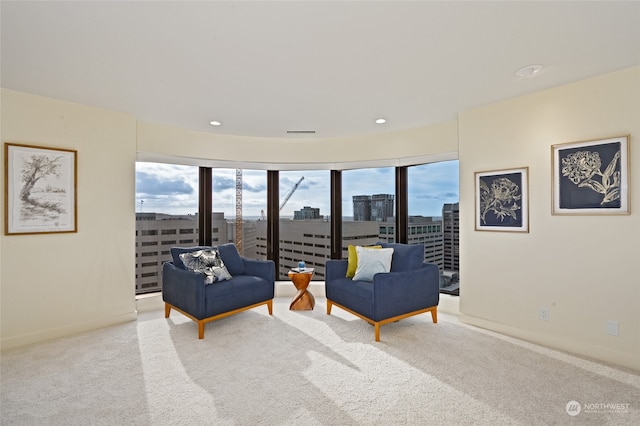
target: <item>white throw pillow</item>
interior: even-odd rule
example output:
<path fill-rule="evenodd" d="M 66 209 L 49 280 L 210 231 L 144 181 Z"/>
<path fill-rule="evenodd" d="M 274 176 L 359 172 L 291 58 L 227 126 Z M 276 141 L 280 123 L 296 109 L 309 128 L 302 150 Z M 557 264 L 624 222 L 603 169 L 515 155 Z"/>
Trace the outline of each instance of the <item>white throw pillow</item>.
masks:
<path fill-rule="evenodd" d="M 358 261 L 356 271 L 353 280 L 372 281 L 373 277 L 376 273 L 390 273 L 392 257 L 394 248 L 369 249 L 358 246 L 356 248 L 357 257 Z"/>

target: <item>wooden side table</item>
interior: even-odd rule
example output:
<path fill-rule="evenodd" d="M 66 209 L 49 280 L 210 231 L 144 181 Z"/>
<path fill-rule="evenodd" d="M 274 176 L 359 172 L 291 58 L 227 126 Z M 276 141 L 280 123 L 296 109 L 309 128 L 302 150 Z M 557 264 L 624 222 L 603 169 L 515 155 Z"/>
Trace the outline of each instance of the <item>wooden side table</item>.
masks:
<path fill-rule="evenodd" d="M 289 271 L 288 275 L 291 280 L 298 291 L 290 305 L 290 310 L 313 310 L 315 303 L 314 297 L 307 289 L 308 287 L 314 272 L 314 268 L 306 268 L 301 271 L 294 270 Z"/>

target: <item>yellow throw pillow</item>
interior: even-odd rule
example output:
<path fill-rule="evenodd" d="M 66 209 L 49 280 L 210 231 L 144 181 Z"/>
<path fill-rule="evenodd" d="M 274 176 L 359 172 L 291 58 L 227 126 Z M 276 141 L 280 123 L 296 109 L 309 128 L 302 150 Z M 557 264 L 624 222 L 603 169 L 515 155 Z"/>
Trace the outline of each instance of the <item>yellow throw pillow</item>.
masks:
<path fill-rule="evenodd" d="M 357 259 L 356 246 L 352 245 L 348 245 L 348 266 L 347 270 L 346 277 L 353 278 L 355 274 L 357 267 Z M 383 247 L 379 245 L 375 245 L 373 246 L 367 246 L 364 248 L 371 249 L 379 249 Z"/>

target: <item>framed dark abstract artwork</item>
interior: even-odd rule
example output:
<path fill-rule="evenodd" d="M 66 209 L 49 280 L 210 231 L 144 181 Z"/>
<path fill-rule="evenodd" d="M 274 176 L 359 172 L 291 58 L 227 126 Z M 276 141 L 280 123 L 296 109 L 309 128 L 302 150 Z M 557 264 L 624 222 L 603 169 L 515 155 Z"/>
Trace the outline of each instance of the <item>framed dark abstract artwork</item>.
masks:
<path fill-rule="evenodd" d="M 525 232 L 529 232 L 528 175 L 528 167 L 480 172 L 475 172 L 475 230 L 482 231 Z"/>
<path fill-rule="evenodd" d="M 77 232 L 77 151 L 71 150 L 9 143 L 5 143 L 5 235 L 55 233 L 66 233 Z"/>
<path fill-rule="evenodd" d="M 603 215 L 630 214 L 629 195 L 629 136 L 623 136 L 606 139 L 558 144 L 552 146 L 552 215 Z"/>

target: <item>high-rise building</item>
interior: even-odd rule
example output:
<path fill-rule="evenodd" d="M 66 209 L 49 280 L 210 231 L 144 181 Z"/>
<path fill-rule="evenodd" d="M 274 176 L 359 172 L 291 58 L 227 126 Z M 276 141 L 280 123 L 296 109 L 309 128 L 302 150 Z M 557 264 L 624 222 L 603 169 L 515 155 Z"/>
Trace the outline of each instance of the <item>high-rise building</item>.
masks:
<path fill-rule="evenodd" d="M 322 281 L 325 277 L 325 262 L 330 259 L 331 249 L 331 225 L 330 221 L 308 220 L 295 220 L 281 219 L 279 223 L 279 268 L 277 280 L 288 280 L 287 273 L 293 268 L 297 267 L 299 261 L 304 261 L 307 267 L 315 269 L 313 279 Z M 342 255 L 345 260 L 348 256 L 348 245 L 371 245 L 378 241 L 378 224 L 370 221 L 364 222 L 357 222 L 351 221 L 343 223 Z M 266 221 L 257 221 L 257 255 L 266 257 Z"/>
<path fill-rule="evenodd" d="M 391 220 L 394 216 L 395 203 L 394 202 L 395 196 L 392 194 L 376 194 L 372 195 L 356 195 L 352 197 L 353 203 L 353 213 L 354 221 L 371 221 L 386 222 Z"/>
<path fill-rule="evenodd" d="M 352 197 L 353 203 L 353 221 L 371 221 L 371 195 L 356 195 Z"/>
<path fill-rule="evenodd" d="M 294 211 L 294 220 L 315 219 L 321 219 L 320 212 L 320 208 L 313 208 L 309 206 L 304 206 L 300 211 Z"/>
<path fill-rule="evenodd" d="M 156 213 L 136 213 L 136 294 L 153 292 L 162 290 L 162 263 L 171 260 L 170 248 L 177 246 L 185 247 L 198 245 L 197 215 L 171 215 Z M 331 257 L 331 223 L 320 219 L 319 209 L 306 206 L 297 212 L 296 220 L 281 219 L 279 225 L 279 263 L 278 280 L 287 280 L 287 272 L 301 261 L 315 269 L 314 280 L 325 280 L 325 261 Z M 458 203 L 443 205 L 443 219 L 431 217 L 409 216 L 408 233 L 408 243 L 424 245 L 424 261 L 437 264 L 440 270 L 457 272 L 459 267 L 458 218 Z M 343 226 L 342 252 L 344 258 L 348 258 L 347 245 L 371 245 L 379 241 L 396 243 L 396 224 L 391 215 L 388 221 L 375 220 L 370 215 L 370 220 L 344 221 Z M 242 231 L 243 242 L 241 255 L 254 259 L 267 259 L 267 220 L 244 220 Z M 234 242 L 236 221 L 226 220 L 223 213 L 212 213 L 212 245 Z M 377 196 L 357 196 L 353 198 L 356 206 L 356 197 L 366 206 L 368 200 L 377 197 L 381 205 L 377 213 L 383 217 L 394 210 L 389 210 L 388 203 L 393 203 L 393 195 L 384 194 Z"/>
<path fill-rule="evenodd" d="M 136 213 L 136 253 L 135 278 L 136 294 L 160 291 L 162 287 L 162 263 L 171 260 L 170 248 L 178 246 L 186 247 L 198 245 L 198 215 L 172 215 L 157 213 L 144 213 Z M 223 213 L 213 212 L 212 217 L 212 240 L 214 245 L 221 244 L 227 242 L 227 224 Z"/>
<path fill-rule="evenodd" d="M 440 218 L 417 216 L 410 216 L 408 227 L 408 244 L 420 244 L 424 246 L 424 261 L 438 265 L 440 271 L 443 271 L 444 267 L 443 235 L 442 222 Z M 396 242 L 396 225 L 394 221 L 378 223 L 379 227 L 379 241 L 391 243 Z"/>
<path fill-rule="evenodd" d="M 459 271 L 460 264 L 459 255 L 459 203 L 450 203 L 448 204 L 444 204 L 442 210 L 444 233 L 444 239 L 443 243 L 444 251 L 444 269 L 451 271 Z"/>
<path fill-rule="evenodd" d="M 440 218 L 417 216 L 410 216 L 408 227 L 408 244 L 420 244 L 424 245 L 425 261 L 431 263 L 438 265 L 440 271 L 443 271 L 444 267 L 443 232 L 442 220 Z"/>
<path fill-rule="evenodd" d="M 371 196 L 371 209 L 370 220 L 375 221 L 382 222 L 386 222 L 390 220 L 394 215 L 394 209 L 395 205 L 394 200 L 395 196 L 392 194 L 375 194 Z"/>
<path fill-rule="evenodd" d="M 257 249 L 256 245 L 257 239 L 256 231 L 257 233 L 256 222 L 258 221 L 252 220 L 242 220 L 242 243 L 239 248 L 235 240 L 237 223 L 235 220 L 227 220 L 226 223 L 227 230 L 226 234 L 228 238 L 227 240 L 218 242 L 213 241 L 214 245 L 225 243 L 235 243 L 241 256 L 253 259 L 266 259 L 266 255 L 262 257 L 257 254 Z M 215 232 L 211 233 L 215 236 Z"/>

